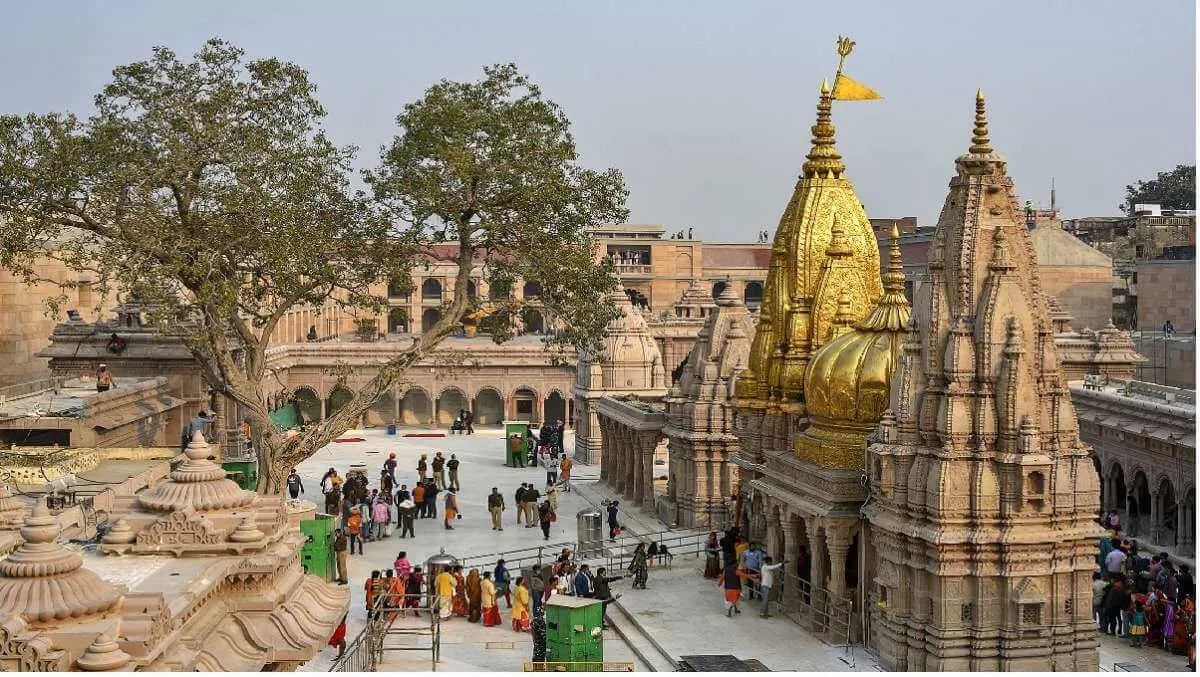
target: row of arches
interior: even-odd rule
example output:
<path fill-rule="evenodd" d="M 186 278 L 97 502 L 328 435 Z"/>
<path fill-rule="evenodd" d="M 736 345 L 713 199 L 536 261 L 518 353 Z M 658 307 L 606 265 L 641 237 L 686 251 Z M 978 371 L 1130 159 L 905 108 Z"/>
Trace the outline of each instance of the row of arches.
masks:
<path fill-rule="evenodd" d="M 761 282 L 755 281 L 751 281 L 746 284 L 743 291 L 743 303 L 749 307 L 755 307 L 761 305 L 763 294 L 763 286 Z M 723 293 L 726 288 L 728 283 L 723 280 L 714 283 L 712 289 L 712 296 L 715 300 Z"/>
<path fill-rule="evenodd" d="M 1098 456 L 1092 456 L 1096 469 L 1101 477 L 1101 504 L 1103 512 L 1116 511 L 1122 516 L 1122 528 L 1128 535 L 1145 539 L 1157 545 L 1172 546 L 1184 552 L 1191 552 L 1194 545 L 1191 535 L 1194 528 L 1195 486 L 1178 487 L 1166 473 L 1158 473 L 1152 482 L 1143 467 L 1133 467 L 1131 477 L 1118 459 L 1114 460 L 1104 469 Z"/>
<path fill-rule="evenodd" d="M 521 313 L 521 320 L 525 332 L 540 334 L 545 332 L 547 327 L 547 321 L 544 313 L 532 308 L 524 308 Z M 408 313 L 404 308 L 395 307 L 389 310 L 388 317 L 388 333 L 408 333 L 411 329 Z M 422 332 L 429 332 L 441 318 L 442 314 L 438 308 L 426 308 L 421 312 L 420 327 Z"/>
<path fill-rule="evenodd" d="M 421 283 L 420 292 L 421 301 L 438 301 L 442 299 L 445 287 L 440 279 L 434 278 L 427 278 Z M 540 283 L 533 281 L 525 282 L 522 288 L 523 297 L 527 299 L 534 298 L 541 296 L 542 290 Z M 408 298 L 408 291 L 397 281 L 390 281 L 388 285 L 388 297 L 393 298 Z M 478 297 L 479 286 L 477 281 L 472 279 L 467 281 L 467 291 L 469 299 L 474 300 Z"/>
<path fill-rule="evenodd" d="M 506 420 L 530 421 L 551 420 L 570 421 L 574 402 L 569 402 L 559 390 L 554 389 L 542 399 L 532 387 L 518 387 L 506 397 L 495 387 L 483 387 L 471 398 L 460 388 L 453 386 L 445 388 L 433 398 L 426 389 L 419 386 L 409 387 L 398 399 L 392 392 L 384 392 L 366 413 L 365 422 L 369 425 L 385 425 L 394 423 L 405 426 L 449 426 L 462 410 L 473 411 L 475 425 L 498 425 Z M 340 386 L 331 391 L 328 397 L 322 399 L 313 387 L 304 386 L 297 388 L 289 402 L 276 403 L 277 407 L 289 404 L 295 407 L 298 420 L 304 423 L 321 420 L 336 413 L 349 402 L 354 395 L 349 389 Z"/>

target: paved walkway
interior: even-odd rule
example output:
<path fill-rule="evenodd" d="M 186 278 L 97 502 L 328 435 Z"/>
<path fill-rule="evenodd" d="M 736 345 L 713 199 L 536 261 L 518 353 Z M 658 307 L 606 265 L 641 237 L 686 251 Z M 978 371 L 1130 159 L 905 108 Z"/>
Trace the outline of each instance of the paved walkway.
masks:
<path fill-rule="evenodd" d="M 442 450 L 445 457 L 454 452 L 461 461 L 459 504 L 464 516 L 449 532 L 439 519 L 416 520 L 416 539 L 398 539 L 395 533 L 383 542 L 366 543 L 364 556 L 350 557 L 351 607 L 347 639 L 355 638 L 365 623 L 363 583 L 372 570 L 390 567 L 399 550 L 406 550 L 414 565 L 443 550 L 460 557 L 535 546 L 543 542 L 539 529 L 516 528 L 511 494 L 522 481 L 542 487 L 546 476 L 541 468 L 514 469 L 503 466 L 504 444 L 500 430 L 482 430 L 472 437 L 408 438 L 387 435 L 381 430 L 354 431 L 345 435 L 365 438 L 365 442 L 332 444 L 298 467 L 310 498 L 319 499 L 319 478 L 330 465 L 344 474 L 349 465 L 362 462 L 373 480 L 389 453 L 396 452 L 399 463 L 398 480 L 412 485 L 418 455 Z M 670 569 L 652 568 L 647 591 L 629 589 L 628 580 L 613 584 L 614 591 L 622 594 L 620 601 L 640 630 L 674 659 L 691 654 L 731 654 L 743 659 L 758 659 L 775 671 L 876 671 L 878 665 L 862 647 L 848 649 L 825 644 L 783 616 L 761 620 L 748 604 L 742 615 L 726 619 L 716 583 L 701 577 L 702 560 L 681 554 Z M 456 617 L 443 625 L 441 671 L 519 671 L 532 652 L 530 635 L 512 633 L 503 608 L 504 625 L 489 629 Z M 595 467 L 578 465 L 576 475 L 583 478 L 575 492 L 560 495 L 559 520 L 553 526 L 550 543 L 576 540 L 574 514 L 611 495 L 596 480 Z M 1114 663 L 1131 663 L 1149 671 L 1181 671 L 1187 660 L 1156 649 L 1133 649 L 1124 641 L 1101 635 L 1101 669 L 1112 671 Z M 431 670 L 428 651 L 388 652 L 381 670 Z M 632 533 L 652 533 L 665 529 L 652 513 L 623 505 L 622 521 Z M 485 498 L 493 485 L 500 488 L 510 506 L 502 532 L 491 531 Z M 646 668 L 624 641 L 606 631 L 606 659 L 633 661 L 640 671 Z M 300 669 L 304 671 L 328 671 L 335 651 L 330 648 Z M 622 618 L 610 610 L 614 622 L 629 630 Z M 389 643 L 396 647 L 404 643 L 398 638 Z"/>
<path fill-rule="evenodd" d="M 504 467 L 504 442 L 501 429 L 477 429 L 477 435 L 439 438 L 408 438 L 387 435 L 383 430 L 350 431 L 344 437 L 363 437 L 364 442 L 331 444 L 298 467 L 309 499 L 324 502 L 319 492 L 319 479 L 329 467 L 335 467 L 343 476 L 351 464 L 365 464 L 372 485 L 389 453 L 397 453 L 397 482 L 412 485 L 416 478 L 416 464 L 421 452 L 432 456 L 440 450 L 447 459 L 452 452 L 461 460 L 458 502 L 464 518 L 455 522 L 455 530 L 444 530 L 439 499 L 438 519 L 416 519 L 415 538 L 398 539 L 398 531 L 383 541 L 365 543 L 363 556 L 350 556 L 351 602 L 347 639 L 355 638 L 366 623 L 364 583 L 373 569 L 390 568 L 399 551 L 404 550 L 415 566 L 441 550 L 460 557 L 530 547 L 544 543 L 540 528 L 516 528 L 512 494 L 521 482 L 531 482 L 541 490 L 545 483 L 545 471 L 540 468 L 519 469 Z M 441 671 L 520 671 L 522 661 L 529 660 L 533 652 L 529 633 L 515 634 L 508 624 L 509 618 L 502 602 L 503 625 L 489 629 L 456 617 L 443 625 Z M 590 505 L 580 493 L 560 493 L 559 519 L 552 527 L 549 543 L 576 541 L 575 513 Z M 388 652 L 380 669 L 428 671 L 431 667 L 428 651 Z M 492 531 L 485 498 L 494 485 L 501 490 L 509 507 L 504 515 L 504 531 Z M 636 661 L 632 652 L 619 639 L 606 637 L 606 659 Z M 328 671 L 336 651 L 330 648 L 301 668 L 305 671 Z M 557 553 L 547 553 L 547 560 L 553 560 Z M 595 475 L 585 468 L 583 475 Z M 428 638 L 418 641 L 427 646 Z"/>

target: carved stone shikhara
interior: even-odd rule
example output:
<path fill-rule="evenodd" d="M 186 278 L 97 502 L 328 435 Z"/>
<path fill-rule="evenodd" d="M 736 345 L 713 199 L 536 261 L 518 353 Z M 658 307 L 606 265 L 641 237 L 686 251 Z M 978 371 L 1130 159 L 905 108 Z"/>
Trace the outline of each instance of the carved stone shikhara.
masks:
<path fill-rule="evenodd" d="M 109 496 L 111 526 L 97 547 L 102 554 L 85 558 L 57 543 L 60 525 L 41 502 L 20 530 L 24 543 L 0 565 L 0 667 L 24 670 L 166 670 L 257 671 L 264 668 L 289 669 L 306 661 L 322 649 L 348 609 L 349 592 L 303 573 L 299 553 L 306 539 L 289 521 L 282 497 L 265 497 L 239 489 L 209 457 L 210 450 L 199 432 L 186 447 L 187 460 L 165 480 L 137 495 Z M 142 575 L 132 591 L 120 589 L 98 576 L 107 562 L 146 568 L 158 576 L 180 576 L 150 582 Z M 144 565 L 131 560 L 152 555 Z"/>
<path fill-rule="evenodd" d="M 680 380 L 665 396 L 667 422 L 662 431 L 669 442 L 669 482 L 665 503 L 670 520 L 679 526 L 721 528 L 729 521 L 727 500 L 738 483 L 737 467 L 729 461 L 729 455 L 738 451 L 739 443 L 734 433 L 734 411 L 730 402 L 737 379 L 748 363 L 754 320 L 731 284 L 726 286 L 716 301 L 715 309 L 706 313 L 705 323 L 685 363 Z"/>
<path fill-rule="evenodd" d="M 1002 157 L 991 150 L 982 94 L 978 96 L 974 139 L 969 153 L 961 157 L 935 232 L 931 279 L 914 301 L 913 328 L 893 380 L 890 410 L 870 451 L 871 500 L 863 509 L 869 521 L 876 576 L 869 584 L 873 640 L 883 667 L 892 670 L 1018 670 L 1093 671 L 1098 669 L 1096 629 L 1090 615 L 1091 581 L 1098 536 L 1099 483 L 1087 448 L 1079 439 L 1077 422 L 1056 352 L 1050 306 L 1040 288 L 1036 258 Z"/>

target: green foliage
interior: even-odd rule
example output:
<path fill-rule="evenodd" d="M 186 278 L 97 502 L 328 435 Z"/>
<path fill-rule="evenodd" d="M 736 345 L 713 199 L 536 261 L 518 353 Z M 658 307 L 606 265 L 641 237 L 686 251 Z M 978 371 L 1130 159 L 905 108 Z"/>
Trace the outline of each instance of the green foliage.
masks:
<path fill-rule="evenodd" d="M 273 59 L 246 61 L 243 50 L 214 38 L 189 61 L 158 47 L 150 60 L 117 67 L 87 120 L 65 113 L 0 116 L 0 264 L 31 281 L 39 280 L 38 262 L 50 257 L 98 274 L 100 291 L 120 289 L 152 307 L 155 321 L 185 332 L 187 342 L 211 387 L 244 405 L 258 439 L 266 491 L 279 491 L 289 469 L 347 429 L 414 363 L 426 355 L 484 305 L 482 328 L 500 342 L 513 334 L 513 319 L 531 302 L 558 319 L 565 329 L 553 340 L 584 349 L 594 347 L 616 311 L 601 301 L 616 279 L 586 234 L 591 227 L 624 220 L 626 191 L 617 170 L 598 172 L 581 168 L 565 114 L 511 65 L 486 68 L 484 80 L 472 83 L 439 82 L 397 116 L 401 132 L 383 151 L 380 168 L 365 175 L 371 193 L 350 190 L 352 147 L 337 147 L 320 128 L 325 112 L 304 69 Z M 412 269 L 435 261 L 457 268 L 454 293 L 434 327 L 389 358 L 336 414 L 300 436 L 285 439 L 276 433 L 267 413 L 266 351 L 278 322 L 293 308 L 334 303 L 369 315 L 386 307 L 388 295 L 412 292 Z M 465 289 L 481 260 L 492 299 L 469 300 Z M 519 281 L 537 281 L 543 292 L 529 303 L 510 294 Z"/>
<path fill-rule="evenodd" d="M 498 306 L 478 324 L 498 342 L 510 337 L 523 303 L 514 297 L 518 281 L 538 283 L 541 291 L 535 303 L 561 322 L 562 330 L 552 341 L 578 348 L 593 348 L 617 310 L 603 303 L 603 295 L 616 285 L 611 266 L 599 256 L 588 229 L 625 220 L 627 191 L 618 170 L 594 171 L 581 167 L 566 116 L 556 104 L 543 98 L 540 89 L 510 64 L 484 68 L 484 80 L 468 83 L 443 81 L 429 88 L 422 99 L 407 105 L 396 120 L 401 132 L 382 152 L 380 167 L 366 176 L 388 218 L 403 226 L 400 237 L 435 259 L 445 255 L 445 242 L 473 251 L 483 261 L 490 297 L 473 305 Z"/>
<path fill-rule="evenodd" d="M 1132 216 L 1135 204 L 1154 203 L 1160 204 L 1165 209 L 1195 209 L 1196 187 L 1195 183 L 1196 169 L 1195 165 L 1178 165 L 1175 169 L 1165 172 L 1159 172 L 1155 178 L 1148 181 L 1139 181 L 1126 187 L 1126 195 L 1124 203 L 1118 207 Z"/>

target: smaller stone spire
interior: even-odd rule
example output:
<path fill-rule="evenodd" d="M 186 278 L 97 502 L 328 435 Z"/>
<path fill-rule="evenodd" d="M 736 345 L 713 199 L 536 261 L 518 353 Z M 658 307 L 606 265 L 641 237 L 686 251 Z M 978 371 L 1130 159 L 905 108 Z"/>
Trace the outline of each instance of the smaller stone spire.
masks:
<path fill-rule="evenodd" d="M 117 589 L 83 566 L 81 555 L 66 549 L 56 541 L 61 531 L 60 523 L 49 511 L 44 501 L 39 500 L 19 531 L 25 542 L 6 559 L 0 561 L 0 618 L 19 614 L 30 622 L 43 623 L 101 612 L 114 606 L 120 598 Z"/>
<path fill-rule="evenodd" d="M 131 656 L 122 650 L 109 631 L 99 635 L 76 662 L 77 667 L 85 671 L 112 671 L 120 669 L 130 662 Z"/>
<path fill-rule="evenodd" d="M 835 146 L 835 129 L 831 119 L 832 100 L 828 81 L 824 80 L 822 84 L 817 111 L 817 122 L 811 129 L 813 136 L 811 149 L 803 166 L 803 178 L 840 178 L 846 168 Z"/>
<path fill-rule="evenodd" d="M 1007 240 L 1002 226 L 997 226 L 993 235 L 993 250 L 991 259 L 988 265 L 989 269 L 993 271 L 1005 271 L 1014 269 L 1015 265 L 1008 254 L 1007 245 Z"/>
<path fill-rule="evenodd" d="M 201 511 L 207 510 L 236 508 L 248 505 L 255 499 L 256 494 L 241 489 L 235 482 L 226 478 L 225 470 L 209 459 L 210 449 L 201 432 L 195 431 L 185 450 L 186 460 L 175 470 L 170 473 L 170 479 L 139 495 L 138 500 L 142 506 L 152 511 L 169 512 L 190 508 Z"/>
<path fill-rule="evenodd" d="M 233 533 L 230 535 L 229 540 L 236 543 L 249 543 L 256 542 L 264 538 L 265 534 L 255 526 L 252 516 L 246 516 Z"/>
<path fill-rule="evenodd" d="M 975 124 L 970 153 L 986 155 L 993 152 L 988 134 L 988 130 L 985 101 L 982 89 L 978 89 L 976 99 L 976 107 Z"/>

